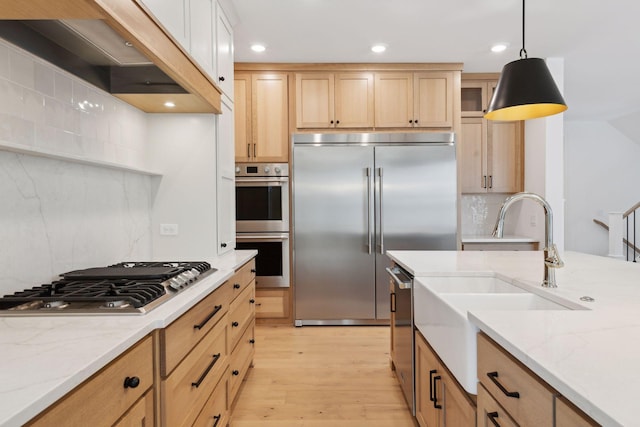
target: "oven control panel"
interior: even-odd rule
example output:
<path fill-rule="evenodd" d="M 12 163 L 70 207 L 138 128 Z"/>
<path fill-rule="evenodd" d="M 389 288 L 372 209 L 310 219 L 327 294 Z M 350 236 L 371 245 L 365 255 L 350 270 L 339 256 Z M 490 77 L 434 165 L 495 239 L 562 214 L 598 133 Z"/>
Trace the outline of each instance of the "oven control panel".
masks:
<path fill-rule="evenodd" d="M 289 176 L 288 163 L 236 163 L 235 173 L 237 177 L 285 177 Z"/>

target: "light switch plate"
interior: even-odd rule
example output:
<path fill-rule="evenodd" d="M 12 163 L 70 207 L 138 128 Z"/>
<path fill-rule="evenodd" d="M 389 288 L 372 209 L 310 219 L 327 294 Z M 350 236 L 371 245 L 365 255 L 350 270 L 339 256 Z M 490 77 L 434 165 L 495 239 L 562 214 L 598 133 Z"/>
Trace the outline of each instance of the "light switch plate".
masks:
<path fill-rule="evenodd" d="M 178 224 L 160 224 L 160 235 L 171 236 L 179 235 L 178 234 Z"/>

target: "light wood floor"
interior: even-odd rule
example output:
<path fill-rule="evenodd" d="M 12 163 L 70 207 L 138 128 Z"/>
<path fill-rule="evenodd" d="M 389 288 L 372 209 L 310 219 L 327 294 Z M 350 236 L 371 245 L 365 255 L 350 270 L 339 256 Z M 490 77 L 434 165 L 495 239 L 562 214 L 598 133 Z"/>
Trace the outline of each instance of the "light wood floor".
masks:
<path fill-rule="evenodd" d="M 233 413 L 231 427 L 327 427 L 414 427 L 414 423 L 389 362 L 389 327 L 312 327 L 266 326 L 256 326 L 256 337 L 254 367 L 250 369 L 239 395 Z"/>

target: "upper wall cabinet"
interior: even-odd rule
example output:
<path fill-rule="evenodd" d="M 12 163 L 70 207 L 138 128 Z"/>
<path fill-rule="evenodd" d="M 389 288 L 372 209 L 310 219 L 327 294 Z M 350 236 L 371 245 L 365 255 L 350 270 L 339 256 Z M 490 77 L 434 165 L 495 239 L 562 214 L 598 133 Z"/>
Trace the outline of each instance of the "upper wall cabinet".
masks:
<path fill-rule="evenodd" d="M 190 7 L 189 0 L 143 0 L 142 2 L 146 5 L 153 14 L 178 42 L 184 48 L 188 51 L 190 50 L 190 40 L 189 23 Z"/>
<path fill-rule="evenodd" d="M 234 99 L 233 88 L 234 90 L 234 57 L 233 30 L 221 6 L 218 3 L 217 8 L 216 38 L 217 46 L 217 78 L 216 82 L 225 94 L 232 100 Z"/>
<path fill-rule="evenodd" d="M 235 76 L 234 101 L 235 121 L 235 162 L 287 162 L 289 149 L 288 108 L 288 73 L 244 73 L 238 72 Z"/>
<path fill-rule="evenodd" d="M 363 72 L 365 73 L 297 73 L 295 77 L 296 81 L 296 127 L 300 129 L 309 128 L 369 128 L 374 126 L 374 96 L 373 73 Z"/>
<path fill-rule="evenodd" d="M 190 6 L 190 17 L 189 21 L 190 37 L 190 42 L 188 50 L 192 56 L 202 68 L 206 71 L 209 76 L 215 76 L 216 72 L 215 67 L 215 46 L 214 42 L 215 32 L 215 19 L 216 5 L 214 0 L 189 0 Z"/>
<path fill-rule="evenodd" d="M 381 72 L 375 74 L 375 127 L 386 128 L 452 128 L 454 123 L 454 81 L 452 72 L 417 72 L 413 73 L 401 72 Z"/>

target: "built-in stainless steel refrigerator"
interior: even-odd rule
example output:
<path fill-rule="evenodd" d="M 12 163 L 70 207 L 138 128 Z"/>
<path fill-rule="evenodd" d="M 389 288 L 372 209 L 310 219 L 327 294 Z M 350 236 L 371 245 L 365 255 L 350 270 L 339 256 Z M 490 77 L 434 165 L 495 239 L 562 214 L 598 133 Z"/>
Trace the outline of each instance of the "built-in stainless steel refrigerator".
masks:
<path fill-rule="evenodd" d="M 352 133 L 348 134 L 294 134 L 293 139 L 293 239 L 295 314 L 295 325 L 366 324 L 387 323 L 390 316 L 389 277 L 385 270 L 392 263 L 384 253 L 388 250 L 455 250 L 457 229 L 455 135 L 451 133 L 425 133 L 395 134 Z"/>

